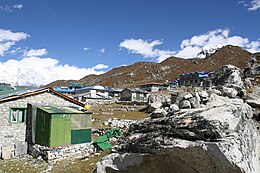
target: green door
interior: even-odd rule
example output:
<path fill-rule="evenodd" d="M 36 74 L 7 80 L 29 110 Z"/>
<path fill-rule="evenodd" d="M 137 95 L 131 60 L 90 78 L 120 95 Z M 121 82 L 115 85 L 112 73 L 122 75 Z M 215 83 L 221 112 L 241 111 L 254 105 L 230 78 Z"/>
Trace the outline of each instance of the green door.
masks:
<path fill-rule="evenodd" d="M 68 114 L 54 114 L 53 116 L 52 114 L 51 127 L 51 131 L 50 146 L 56 146 L 69 145 L 71 142 L 71 130 L 70 115 Z"/>
<path fill-rule="evenodd" d="M 40 109 L 37 109 L 36 123 L 35 134 L 35 143 L 38 144 L 45 146 L 50 146 L 50 116 L 49 114 L 45 112 Z"/>

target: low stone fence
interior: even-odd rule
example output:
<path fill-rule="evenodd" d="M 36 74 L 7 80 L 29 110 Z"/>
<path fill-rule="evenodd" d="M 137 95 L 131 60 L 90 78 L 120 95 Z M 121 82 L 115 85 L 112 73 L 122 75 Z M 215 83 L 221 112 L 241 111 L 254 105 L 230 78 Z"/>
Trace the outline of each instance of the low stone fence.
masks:
<path fill-rule="evenodd" d="M 47 161 L 48 162 L 54 162 L 66 159 L 72 159 L 89 157 L 91 153 L 92 154 L 96 152 L 96 151 L 95 147 L 90 143 L 85 143 L 81 144 L 76 144 L 67 146 L 57 147 L 47 147 L 35 144 L 36 145 L 29 146 L 29 154 L 37 158 L 42 157 L 42 159 Z"/>
<path fill-rule="evenodd" d="M 148 102 L 139 101 L 141 102 L 137 101 L 116 101 L 117 104 L 130 105 L 146 105 L 147 103 Z"/>
<path fill-rule="evenodd" d="M 105 99 L 107 100 L 103 99 L 85 99 L 87 100 L 83 103 L 93 106 L 99 105 L 110 104 L 117 102 L 113 99 Z"/>

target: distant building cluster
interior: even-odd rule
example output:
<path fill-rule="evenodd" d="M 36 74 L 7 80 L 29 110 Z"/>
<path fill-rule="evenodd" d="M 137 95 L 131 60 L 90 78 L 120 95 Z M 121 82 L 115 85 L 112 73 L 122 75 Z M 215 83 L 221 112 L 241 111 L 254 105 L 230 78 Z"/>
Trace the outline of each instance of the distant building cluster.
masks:
<path fill-rule="evenodd" d="M 187 87 L 191 86 L 196 87 L 202 86 L 207 87 L 211 86 L 212 80 L 213 76 L 214 78 L 214 73 L 212 72 L 195 72 L 191 73 L 181 74 L 178 79 L 174 80 L 172 83 L 172 85 L 177 86 L 185 86 Z"/>

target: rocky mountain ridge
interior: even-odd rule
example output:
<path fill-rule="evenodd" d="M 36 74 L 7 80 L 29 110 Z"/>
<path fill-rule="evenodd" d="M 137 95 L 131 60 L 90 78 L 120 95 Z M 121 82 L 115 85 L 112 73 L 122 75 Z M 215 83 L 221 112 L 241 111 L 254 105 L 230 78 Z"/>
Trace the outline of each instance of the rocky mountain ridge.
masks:
<path fill-rule="evenodd" d="M 138 62 L 132 65 L 115 68 L 103 74 L 99 75 L 89 75 L 77 81 L 79 83 L 90 85 L 101 85 L 109 87 L 119 87 L 123 88 L 128 87 L 137 87 L 141 84 L 152 82 L 159 82 L 172 81 L 177 78 L 180 74 L 193 72 L 200 71 L 214 71 L 227 64 L 231 64 L 236 66 L 240 68 L 245 68 L 248 64 L 248 60 L 250 59 L 251 53 L 239 47 L 235 46 L 228 45 L 221 48 L 217 51 L 211 55 L 205 58 L 198 58 L 186 59 L 174 57 L 167 58 L 167 59 L 160 63 L 148 62 Z M 51 87 L 56 86 L 63 86 L 70 83 L 70 81 L 56 81 L 46 85 Z"/>

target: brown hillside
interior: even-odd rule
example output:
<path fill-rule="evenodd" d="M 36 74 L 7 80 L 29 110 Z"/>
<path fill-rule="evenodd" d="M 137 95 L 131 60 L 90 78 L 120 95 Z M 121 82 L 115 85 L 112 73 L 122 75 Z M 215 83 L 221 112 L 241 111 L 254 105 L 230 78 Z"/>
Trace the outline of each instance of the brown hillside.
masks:
<path fill-rule="evenodd" d="M 177 78 L 180 74 L 184 73 L 188 73 L 198 71 L 214 71 L 227 64 L 231 64 L 236 66 L 242 68 L 246 67 L 251 54 L 247 51 L 239 47 L 228 45 L 230 46 L 225 46 L 219 50 L 214 54 L 204 59 L 195 58 L 191 59 L 187 59 L 172 57 L 169 58 L 160 63 L 144 62 L 138 62 L 132 65 L 115 68 L 103 74 L 99 75 L 89 75 L 79 80 L 78 82 L 88 85 L 96 85 L 98 84 L 109 87 L 119 87 L 123 88 L 128 87 L 135 87 L 141 84 L 149 82 L 159 82 L 172 81 Z M 59 81 L 55 81 L 47 86 L 59 86 L 61 85 Z M 63 84 L 67 84 L 63 80 Z"/>

